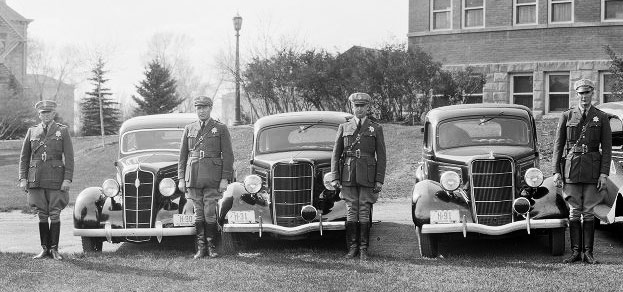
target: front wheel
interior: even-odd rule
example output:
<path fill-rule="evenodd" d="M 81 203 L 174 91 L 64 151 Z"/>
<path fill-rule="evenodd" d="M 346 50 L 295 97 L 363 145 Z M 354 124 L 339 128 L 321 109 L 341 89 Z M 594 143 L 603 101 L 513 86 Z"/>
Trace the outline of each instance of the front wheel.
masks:
<path fill-rule="evenodd" d="M 417 237 L 419 244 L 419 250 L 422 257 L 429 258 L 436 258 L 438 255 L 438 243 L 436 234 L 426 234 L 421 232 L 421 227 L 416 227 L 416 231 Z"/>
<path fill-rule="evenodd" d="M 562 228 L 555 228 L 550 230 L 549 233 L 549 241 L 551 254 L 554 256 L 559 256 L 564 254 L 565 250 L 565 227 L 560 227 Z"/>
<path fill-rule="evenodd" d="M 100 252 L 102 251 L 103 243 L 103 238 L 91 237 L 81 237 L 82 243 L 83 252 L 86 253 Z"/>

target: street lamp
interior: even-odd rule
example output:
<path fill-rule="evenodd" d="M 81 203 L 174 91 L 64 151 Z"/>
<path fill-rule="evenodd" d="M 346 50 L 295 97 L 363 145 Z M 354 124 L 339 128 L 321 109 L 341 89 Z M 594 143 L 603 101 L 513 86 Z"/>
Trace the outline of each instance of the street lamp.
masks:
<path fill-rule="evenodd" d="M 232 125 L 241 125 L 242 123 L 241 119 L 240 98 L 240 87 L 239 64 L 239 32 L 241 28 L 242 22 L 242 17 L 237 14 L 233 19 L 234 28 L 236 32 L 236 49 L 235 72 L 235 119 Z"/>

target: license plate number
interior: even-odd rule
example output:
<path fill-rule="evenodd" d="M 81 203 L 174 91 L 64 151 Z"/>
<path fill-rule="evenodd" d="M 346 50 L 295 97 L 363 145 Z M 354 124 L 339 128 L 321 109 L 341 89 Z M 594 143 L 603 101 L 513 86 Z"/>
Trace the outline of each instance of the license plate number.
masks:
<path fill-rule="evenodd" d="M 460 222 L 460 217 L 459 210 L 431 210 L 430 213 L 430 223 L 433 224 L 445 224 L 456 223 Z"/>
<path fill-rule="evenodd" d="M 173 225 L 177 227 L 178 226 L 194 226 L 195 219 L 195 215 L 185 214 L 174 214 L 173 217 Z"/>
<path fill-rule="evenodd" d="M 255 212 L 252 210 L 248 211 L 229 211 L 227 216 L 228 218 L 228 222 L 231 223 L 254 223 L 256 222 L 255 217 Z"/>

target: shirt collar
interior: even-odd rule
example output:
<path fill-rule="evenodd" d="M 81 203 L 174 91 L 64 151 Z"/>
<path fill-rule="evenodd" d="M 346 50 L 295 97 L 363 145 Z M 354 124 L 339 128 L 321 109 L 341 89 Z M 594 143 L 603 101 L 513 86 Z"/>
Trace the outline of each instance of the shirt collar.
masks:
<path fill-rule="evenodd" d="M 581 112 L 585 110 L 584 109 L 581 104 L 578 104 L 578 107 Z M 592 105 L 589 105 L 586 109 L 587 112 L 591 109 Z"/>
<path fill-rule="evenodd" d="M 355 117 L 354 116 L 355 123 L 358 124 L 359 122 L 359 118 Z M 366 121 L 366 117 L 363 117 L 361 120 L 361 124 L 364 125 L 362 124 Z"/>

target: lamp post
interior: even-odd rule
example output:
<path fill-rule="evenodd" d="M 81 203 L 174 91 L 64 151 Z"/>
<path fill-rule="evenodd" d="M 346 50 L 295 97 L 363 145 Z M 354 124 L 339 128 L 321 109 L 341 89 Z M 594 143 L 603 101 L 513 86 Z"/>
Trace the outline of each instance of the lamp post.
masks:
<path fill-rule="evenodd" d="M 240 96 L 240 87 L 239 64 L 239 32 L 241 28 L 242 22 L 242 17 L 237 14 L 233 19 L 234 28 L 236 32 L 236 43 L 235 76 L 235 108 L 234 106 L 235 114 L 235 119 L 232 125 L 241 125 L 242 123 L 241 119 Z"/>

